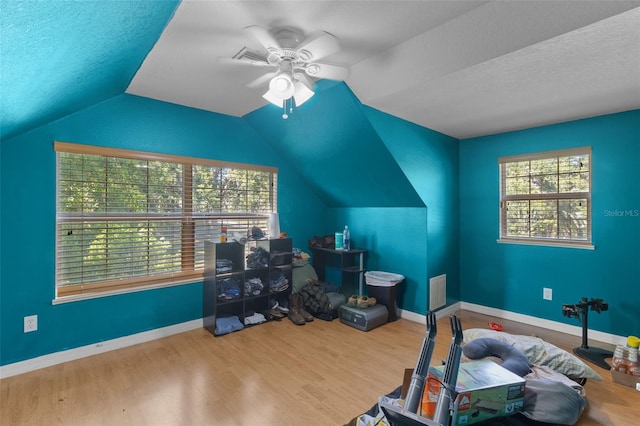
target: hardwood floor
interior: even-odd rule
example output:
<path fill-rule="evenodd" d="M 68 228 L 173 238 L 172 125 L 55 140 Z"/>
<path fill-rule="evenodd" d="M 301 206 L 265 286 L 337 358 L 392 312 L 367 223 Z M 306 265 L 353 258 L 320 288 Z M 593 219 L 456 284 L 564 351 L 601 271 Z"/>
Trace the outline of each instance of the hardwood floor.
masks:
<path fill-rule="evenodd" d="M 404 369 L 414 367 L 426 326 L 402 319 L 365 333 L 340 323 L 317 320 L 303 326 L 296 326 L 286 319 L 281 322 L 272 322 L 217 338 L 201 329 L 4 379 L 0 386 L 0 422 L 1 426 L 16 425 L 278 425 L 341 425 L 370 408 L 380 396 L 401 385 Z M 638 425 L 640 392 L 612 382 L 609 371 L 593 366 L 604 379 L 603 383 L 589 380 L 586 386 L 588 405 L 577 425 Z M 500 322 L 508 333 L 533 334 L 567 350 L 580 345 L 581 338 L 470 312 L 459 312 L 463 328 L 486 328 L 488 321 Z M 437 342 L 431 365 L 446 358 L 451 336 L 448 317 L 439 320 Z"/>

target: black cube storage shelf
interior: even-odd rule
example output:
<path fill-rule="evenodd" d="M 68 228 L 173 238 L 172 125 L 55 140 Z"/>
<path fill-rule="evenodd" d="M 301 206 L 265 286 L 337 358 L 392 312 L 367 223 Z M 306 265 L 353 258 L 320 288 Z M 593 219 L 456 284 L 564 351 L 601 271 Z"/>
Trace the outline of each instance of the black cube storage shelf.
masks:
<path fill-rule="evenodd" d="M 223 317 L 236 316 L 244 325 L 244 319 L 255 312 L 266 313 L 270 308 L 270 299 L 274 299 L 281 303 L 288 299 L 291 293 L 292 271 L 292 240 L 288 238 L 251 241 L 247 243 L 263 249 L 269 253 L 269 266 L 254 268 L 246 268 L 246 258 L 245 245 L 235 242 L 218 243 L 210 241 L 205 241 L 205 270 L 203 288 L 203 327 L 215 336 L 216 320 Z M 223 298 L 219 296 L 226 279 L 235 279 L 240 283 L 238 296 L 231 298 Z M 244 282 L 253 278 L 259 278 L 263 284 L 263 288 L 260 294 L 246 294 Z M 288 286 L 280 291 L 271 291 L 270 282 L 272 275 L 281 273 L 288 282 Z M 220 259 L 226 259 L 232 261 L 232 270 L 218 273 L 217 264 Z"/>

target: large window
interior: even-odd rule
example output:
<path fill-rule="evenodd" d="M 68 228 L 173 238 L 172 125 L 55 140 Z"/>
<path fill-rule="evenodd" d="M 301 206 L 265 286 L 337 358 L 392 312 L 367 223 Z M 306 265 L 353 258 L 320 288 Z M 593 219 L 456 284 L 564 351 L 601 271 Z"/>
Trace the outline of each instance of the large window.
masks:
<path fill-rule="evenodd" d="M 585 247 L 591 247 L 591 149 L 586 147 L 574 149 L 499 158 L 501 203 L 500 204 L 500 241 L 508 242 Z"/>
<path fill-rule="evenodd" d="M 226 227 L 230 237 L 245 238 L 254 226 L 264 231 L 269 214 L 276 211 L 277 189 L 277 169 L 250 165 L 55 142 L 57 162 L 56 277 L 57 297 L 119 290 L 137 287 L 193 282 L 202 279 L 204 262 L 204 240 L 219 241 L 222 226 Z"/>

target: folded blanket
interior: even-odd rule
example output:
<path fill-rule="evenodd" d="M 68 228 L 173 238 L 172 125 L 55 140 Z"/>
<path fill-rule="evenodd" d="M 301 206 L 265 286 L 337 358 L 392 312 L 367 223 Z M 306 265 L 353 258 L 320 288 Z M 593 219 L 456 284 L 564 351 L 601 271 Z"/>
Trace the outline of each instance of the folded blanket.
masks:
<path fill-rule="evenodd" d="M 216 319 L 216 323 L 215 334 L 220 335 L 231 333 L 231 332 L 243 329 L 244 327 L 237 316 L 232 316 L 230 317 L 224 317 Z"/>

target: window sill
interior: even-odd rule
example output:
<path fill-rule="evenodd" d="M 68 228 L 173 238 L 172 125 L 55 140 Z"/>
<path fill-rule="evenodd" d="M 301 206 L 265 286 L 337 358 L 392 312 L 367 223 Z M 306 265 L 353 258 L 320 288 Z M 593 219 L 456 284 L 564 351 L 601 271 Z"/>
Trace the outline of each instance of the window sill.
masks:
<path fill-rule="evenodd" d="M 99 298 L 131 293 L 171 287 L 191 284 L 203 282 L 203 278 L 194 278 L 182 280 L 136 287 L 107 291 L 88 293 L 65 296 L 58 297 L 52 300 L 52 305 L 56 305 L 68 303 Z"/>
<path fill-rule="evenodd" d="M 558 247 L 563 248 L 581 249 L 590 250 L 595 250 L 595 245 L 588 243 L 574 243 L 557 241 L 537 240 L 526 240 L 518 239 L 502 238 L 497 240 L 498 243 L 503 244 L 529 245 L 534 246 Z"/>

